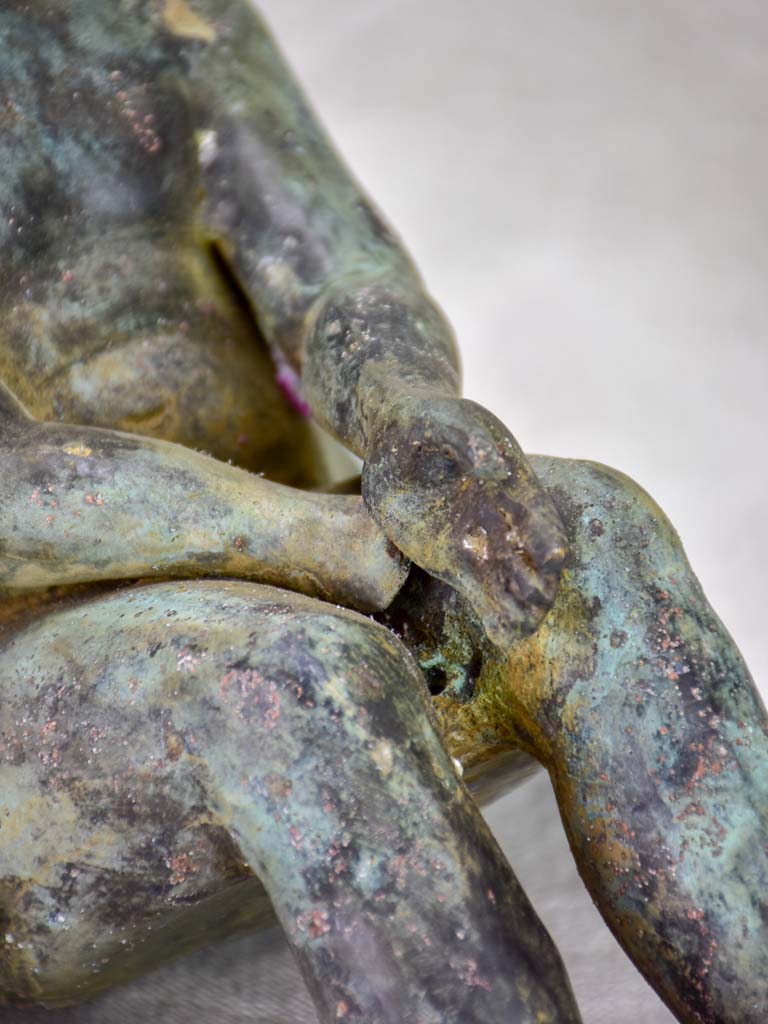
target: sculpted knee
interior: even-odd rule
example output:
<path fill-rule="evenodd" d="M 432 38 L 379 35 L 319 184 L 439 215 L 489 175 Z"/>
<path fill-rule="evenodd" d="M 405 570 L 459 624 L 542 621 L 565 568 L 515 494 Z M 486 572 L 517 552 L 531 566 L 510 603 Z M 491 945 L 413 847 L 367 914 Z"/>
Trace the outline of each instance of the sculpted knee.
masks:
<path fill-rule="evenodd" d="M 558 600 L 535 640 L 536 652 L 512 652 L 512 690 L 519 686 L 530 719 L 536 723 L 540 755 L 548 763 L 574 853 L 598 906 L 637 964 L 682 1020 L 764 1020 L 767 1003 L 765 922 L 753 898 L 768 886 L 768 863 L 761 839 L 768 825 L 768 720 L 753 681 L 731 637 L 709 605 L 667 518 L 645 493 L 621 473 L 588 463 L 535 459 L 536 468 L 553 497 L 569 533 L 570 554 Z"/>
<path fill-rule="evenodd" d="M 405 746 L 421 725 L 429 701 L 425 684 L 411 656 L 392 633 L 361 615 L 283 591 L 244 583 L 199 583 L 175 599 L 176 615 L 161 657 L 177 657 L 161 689 L 151 699 L 153 706 L 164 703 L 178 735 L 194 735 L 196 756 L 203 756 L 214 775 L 267 772 L 302 760 L 319 766 L 328 756 L 339 771 L 339 748 L 350 757 L 382 740 L 394 746 Z M 185 620 L 185 611 L 194 614 L 194 629 Z"/>

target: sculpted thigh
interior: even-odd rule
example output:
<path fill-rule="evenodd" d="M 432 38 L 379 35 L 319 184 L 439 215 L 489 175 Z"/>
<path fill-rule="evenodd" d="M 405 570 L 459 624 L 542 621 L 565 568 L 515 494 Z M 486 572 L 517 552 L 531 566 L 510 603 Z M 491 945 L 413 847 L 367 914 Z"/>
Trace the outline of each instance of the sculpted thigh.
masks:
<path fill-rule="evenodd" d="M 266 607 L 275 615 L 281 599 L 295 608 L 303 599 L 268 588 L 239 582 L 141 586 L 71 603 L 0 636 L 0 677 L 4 691 L 0 712 L 0 782 L 5 801 L 0 833 L 0 929 L 6 940 L 0 965 L 0 998 L 41 1000 L 53 1005 L 74 1001 L 202 944 L 273 919 L 270 903 L 231 835 L 227 809 L 211 804 L 209 782 L 216 751 L 198 750 L 193 724 L 179 732 L 173 726 L 173 709 L 181 694 L 194 691 L 201 717 L 211 696 L 230 684 L 248 653 Z M 263 710 L 269 723 L 269 700 Z"/>
<path fill-rule="evenodd" d="M 78 1000 L 191 947 L 259 923 L 267 899 L 255 880 L 257 873 L 296 954 L 324 1024 L 342 1017 L 367 1024 L 473 1024 L 496 1019 L 574 1024 L 579 1019 L 559 957 L 469 796 L 437 735 L 427 689 L 413 659 L 390 632 L 356 613 L 283 591 L 245 583 L 213 582 L 144 585 L 71 605 L 15 631 L 0 650 L 0 676 L 7 686 L 2 715 L 2 783 L 9 809 L 0 834 L 0 872 L 8 965 L 0 982 L 7 996 L 58 1005 Z"/>

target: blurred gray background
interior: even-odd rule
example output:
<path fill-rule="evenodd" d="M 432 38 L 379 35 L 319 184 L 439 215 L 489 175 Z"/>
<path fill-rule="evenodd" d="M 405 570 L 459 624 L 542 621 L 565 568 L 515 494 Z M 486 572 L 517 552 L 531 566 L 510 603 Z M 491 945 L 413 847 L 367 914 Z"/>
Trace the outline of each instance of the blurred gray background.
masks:
<path fill-rule="evenodd" d="M 349 164 L 401 233 L 456 328 L 464 356 L 466 393 L 501 416 L 528 450 L 595 459 L 621 468 L 649 489 L 674 521 L 712 603 L 733 633 L 766 696 L 768 671 L 765 613 L 768 404 L 768 124 L 768 10 L 762 0 L 473 0 L 261 0 L 260 6 Z M 530 896 L 562 950 L 586 1024 L 661 1024 L 672 1019 L 605 930 L 572 866 L 546 778 L 540 776 L 489 809 L 488 819 Z M 316 1020 L 280 935 L 274 932 L 181 963 L 78 1012 L 0 1014 L 6 1023 L 115 1024 L 132 1021 L 209 1024 L 300 1024 Z"/>

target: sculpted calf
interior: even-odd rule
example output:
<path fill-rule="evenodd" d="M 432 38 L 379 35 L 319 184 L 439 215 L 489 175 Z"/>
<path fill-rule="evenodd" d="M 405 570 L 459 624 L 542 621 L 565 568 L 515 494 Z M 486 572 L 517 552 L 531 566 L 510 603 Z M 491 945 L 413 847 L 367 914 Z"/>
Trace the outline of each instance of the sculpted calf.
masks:
<path fill-rule="evenodd" d="M 682 1021 L 765 1020 L 766 717 L 746 668 L 705 600 L 663 513 L 626 477 L 592 464 L 526 457 L 499 421 L 459 395 L 458 360 L 450 331 L 406 255 L 333 153 L 253 10 L 228 0 L 84 0 L 0 10 L 0 65 L 3 89 L 0 248 L 0 771 L 5 806 L 0 834 L 1 997 L 14 1003 L 72 1004 L 175 955 L 279 917 L 325 1022 L 578 1021 L 578 1014 L 558 955 L 482 820 L 464 782 L 481 798 L 511 782 L 533 755 L 550 770 L 572 848 L 587 886 L 623 947 Z M 307 491 L 327 480 L 302 410 L 307 400 L 316 418 L 363 458 L 362 497 Z"/>

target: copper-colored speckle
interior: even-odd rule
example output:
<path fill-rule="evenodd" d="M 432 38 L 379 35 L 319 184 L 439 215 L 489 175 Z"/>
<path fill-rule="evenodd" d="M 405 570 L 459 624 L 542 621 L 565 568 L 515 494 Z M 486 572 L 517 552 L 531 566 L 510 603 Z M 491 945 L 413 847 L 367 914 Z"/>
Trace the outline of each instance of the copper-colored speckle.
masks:
<path fill-rule="evenodd" d="M 172 857 L 166 862 L 171 871 L 169 883 L 172 887 L 185 881 L 188 877 L 197 873 L 199 869 L 194 863 L 189 853 L 183 853 L 176 856 Z"/>

